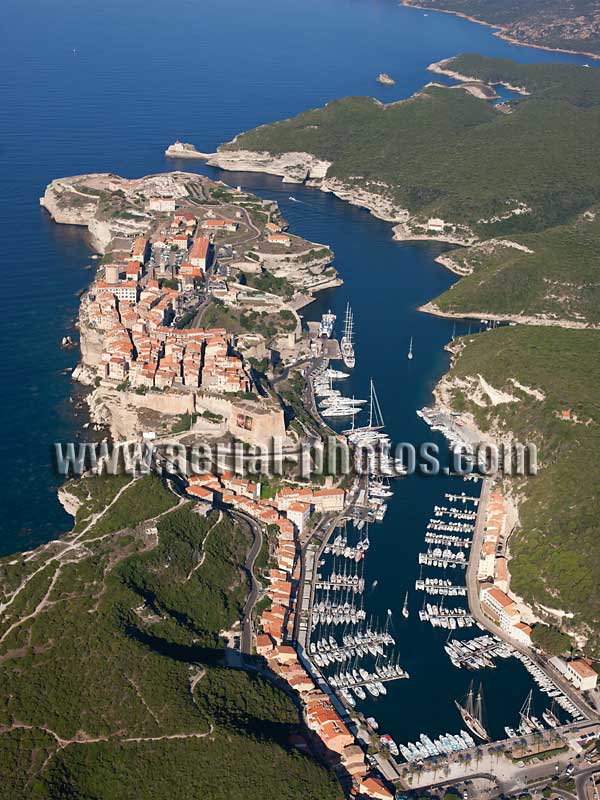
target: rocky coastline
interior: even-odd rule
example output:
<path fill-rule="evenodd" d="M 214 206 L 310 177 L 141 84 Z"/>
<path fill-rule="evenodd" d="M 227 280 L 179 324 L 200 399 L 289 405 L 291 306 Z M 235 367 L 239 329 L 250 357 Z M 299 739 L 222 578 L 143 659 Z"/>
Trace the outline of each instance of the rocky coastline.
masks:
<path fill-rule="evenodd" d="M 447 9 L 435 8 L 420 5 L 417 0 L 401 0 L 401 5 L 408 8 L 418 10 L 422 10 L 428 13 L 434 12 L 447 14 L 461 18 L 473 23 L 481 25 L 490 28 L 494 31 L 493 35 L 504 41 L 515 46 L 528 47 L 545 51 L 585 56 L 594 59 L 600 59 L 600 54 L 594 53 L 588 51 L 546 46 L 529 41 L 520 40 L 510 35 L 505 27 L 499 26 L 459 11 L 455 11 Z"/>
<path fill-rule="evenodd" d="M 430 301 L 418 307 L 419 311 L 443 318 L 458 320 L 484 320 L 536 326 L 542 326 L 559 327 L 580 330 L 599 330 L 600 326 L 588 323 L 545 316 L 536 316 L 513 314 L 498 314 L 485 311 L 475 311 L 451 312 L 440 309 L 434 302 Z"/>
<path fill-rule="evenodd" d="M 503 86 L 510 91 L 526 96 L 530 94 L 527 88 L 511 84 L 505 81 L 499 81 L 488 84 L 474 77 L 465 75 L 451 69 L 448 69 L 446 65 L 454 61 L 453 57 L 442 60 L 438 62 L 434 62 L 428 65 L 427 69 L 434 73 L 446 76 L 458 81 L 463 85 L 473 84 L 485 86 Z M 483 99 L 493 99 L 490 96 Z"/>
<path fill-rule="evenodd" d="M 209 165 L 228 171 L 239 171 L 256 172 L 281 177 L 283 182 L 301 184 L 333 194 L 340 199 L 370 212 L 374 217 L 393 224 L 393 238 L 398 241 L 434 241 L 465 246 L 472 244 L 477 239 L 469 230 L 464 234 L 435 232 L 416 232 L 410 228 L 410 223 L 414 221 L 409 211 L 397 205 L 390 197 L 392 187 L 379 183 L 371 190 L 362 186 L 346 183 L 337 178 L 326 176 L 331 163 L 317 158 L 308 153 L 298 152 L 275 155 L 268 152 L 259 152 L 244 150 L 220 149 L 215 153 L 206 155 L 206 160 Z M 235 143 L 235 138 L 228 146 Z M 375 187 L 381 191 L 374 191 Z"/>

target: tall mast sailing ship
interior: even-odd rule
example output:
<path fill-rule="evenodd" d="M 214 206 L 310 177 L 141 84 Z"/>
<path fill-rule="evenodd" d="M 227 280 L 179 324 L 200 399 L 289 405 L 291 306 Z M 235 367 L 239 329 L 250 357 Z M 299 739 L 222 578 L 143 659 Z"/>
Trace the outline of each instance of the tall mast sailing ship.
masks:
<path fill-rule="evenodd" d="M 353 314 L 348 302 L 346 309 L 346 312 L 344 328 L 344 332 L 340 342 L 341 353 L 345 366 L 352 369 L 355 365 L 354 338 L 354 327 Z"/>
<path fill-rule="evenodd" d="M 462 704 L 457 701 L 454 702 L 465 724 L 473 734 L 483 741 L 489 741 L 490 737 L 483 724 L 482 717 L 482 692 L 481 685 L 476 697 L 474 697 L 473 684 L 472 680 L 465 699 Z"/>

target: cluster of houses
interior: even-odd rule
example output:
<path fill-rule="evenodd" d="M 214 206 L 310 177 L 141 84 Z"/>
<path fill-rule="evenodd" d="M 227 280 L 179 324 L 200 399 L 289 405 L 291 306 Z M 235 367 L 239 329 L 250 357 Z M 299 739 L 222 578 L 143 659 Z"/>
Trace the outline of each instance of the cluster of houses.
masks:
<path fill-rule="evenodd" d="M 478 579 L 481 583 L 480 599 L 483 611 L 518 643 L 527 646 L 531 645 L 531 627 L 521 621 L 521 613 L 517 604 L 508 594 L 510 578 L 506 558 L 503 551 L 503 544 L 507 531 L 507 511 L 504 497 L 500 491 L 491 492 L 487 506 L 483 540 L 478 567 Z"/>
<path fill-rule="evenodd" d="M 296 532 L 299 536 L 304 532 L 310 515 L 314 512 L 320 513 L 341 511 L 344 507 L 346 494 L 344 489 L 333 487 L 320 489 L 283 487 L 271 498 L 261 498 L 261 484 L 245 479 L 236 477 L 232 472 L 226 471 L 221 474 L 206 473 L 189 477 L 187 491 L 190 496 L 211 504 L 219 502 L 246 514 L 262 524 L 278 526 L 281 534 L 294 536 Z"/>
<path fill-rule="evenodd" d="M 150 246 L 147 238 L 138 238 L 133 243 L 130 258 L 125 264 L 106 264 L 105 279 L 94 283 L 82 305 L 82 314 L 90 327 L 102 332 L 102 350 L 99 364 L 101 377 L 121 382 L 127 380 L 131 386 L 162 389 L 172 387 L 202 388 L 217 393 L 248 392 L 253 387 L 241 357 L 232 351 L 231 339 L 225 329 L 177 329 L 169 326 L 183 301 L 179 290 L 161 286 L 155 279 L 140 283 Z M 189 269 L 203 272 L 206 268 L 210 242 L 206 237 L 196 237 L 189 256 Z M 196 224 L 195 216 L 176 213 L 177 230 L 189 224 Z M 185 238 L 187 247 L 187 234 L 180 234 Z"/>
<path fill-rule="evenodd" d="M 304 720 L 323 756 L 349 778 L 352 785 L 351 796 L 390 800 L 394 795 L 366 764 L 364 752 L 336 709 L 328 694 L 320 688 L 292 643 L 301 566 L 298 550 L 298 537 L 305 529 L 309 516 L 316 511 L 320 512 L 342 510 L 345 502 L 345 490 L 338 488 L 283 488 L 271 499 L 261 498 L 261 484 L 237 477 L 231 472 L 225 472 L 218 476 L 211 473 L 190 477 L 187 492 L 191 497 L 209 503 L 220 502 L 248 515 L 277 532 L 270 553 L 273 565 L 267 576 L 269 584 L 266 591 L 271 607 L 262 611 L 259 621 L 261 631 L 256 638 L 256 652 L 266 660 L 270 669 L 297 694 L 302 704 Z M 301 740 L 297 743 L 301 748 L 308 745 Z"/>
<path fill-rule="evenodd" d="M 503 542 L 507 533 L 507 512 L 505 500 L 501 492 L 496 491 L 490 494 L 487 506 L 483 540 L 478 567 L 478 579 L 480 583 L 480 600 L 483 611 L 491 619 L 517 643 L 526 646 L 531 646 L 532 628 L 521 620 L 521 609 L 516 601 L 509 596 L 510 578 L 506 558 L 503 551 Z M 598 674 L 586 659 L 574 659 L 566 661 L 558 657 L 550 659 L 554 667 L 580 691 L 591 691 L 597 687 Z"/>

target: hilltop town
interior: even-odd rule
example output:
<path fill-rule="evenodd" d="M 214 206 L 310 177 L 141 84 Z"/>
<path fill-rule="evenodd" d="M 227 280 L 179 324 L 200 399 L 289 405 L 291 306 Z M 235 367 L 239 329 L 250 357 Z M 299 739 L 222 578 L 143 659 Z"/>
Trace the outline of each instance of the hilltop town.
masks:
<path fill-rule="evenodd" d="M 286 437 L 280 400 L 263 386 L 258 387 L 253 366 L 292 363 L 310 352 L 310 343 L 302 328 L 297 310 L 312 300 L 315 292 L 341 283 L 331 263 L 334 255 L 329 248 L 290 234 L 276 204 L 200 176 L 181 172 L 130 180 L 111 175 L 87 175 L 53 181 L 40 201 L 57 222 L 87 226 L 95 247 L 103 253 L 94 281 L 82 298 L 79 319 L 82 361 L 74 376 L 95 388 L 88 400 L 94 421 L 109 425 L 114 438 L 127 438 L 152 429 L 168 435 L 184 416 L 199 419 L 203 434 L 229 435 L 252 444 L 266 441 L 269 436 Z"/>

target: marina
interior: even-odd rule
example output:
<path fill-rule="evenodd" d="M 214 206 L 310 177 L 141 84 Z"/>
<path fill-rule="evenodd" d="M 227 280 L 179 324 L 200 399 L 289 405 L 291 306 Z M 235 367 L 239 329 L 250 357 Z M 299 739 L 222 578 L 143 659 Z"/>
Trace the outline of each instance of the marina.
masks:
<path fill-rule="evenodd" d="M 466 731 L 463 731 L 458 734 L 453 734 L 447 733 L 432 740 L 428 735 L 420 734 L 416 742 L 408 742 L 407 744 L 397 747 L 405 760 L 409 763 L 423 761 L 427 759 L 446 755 L 470 749 L 475 747 L 475 742 L 472 736 Z M 391 753 L 394 754 L 390 745 L 389 747 Z M 381 742 L 385 746 L 388 742 Z"/>
<path fill-rule="evenodd" d="M 310 378 L 320 414 L 325 418 L 348 416 L 352 423 L 342 430 L 367 474 L 358 491 L 353 509 L 324 542 L 315 568 L 309 630 L 308 659 L 350 713 L 368 714 L 376 701 L 379 709 L 369 717 L 376 726 L 390 727 L 385 711 L 399 681 L 409 678 L 409 670 L 400 661 L 399 652 L 413 647 L 399 628 L 393 635 L 390 630 L 392 611 L 387 608 L 385 626 L 372 623 L 370 598 L 377 596 L 378 578 L 369 582 L 373 534 L 385 520 L 397 490 L 387 472 L 395 465 L 390 455 L 391 443 L 373 380 L 369 380 L 369 399 L 365 401 L 352 394 L 355 382 L 354 375 L 327 365 L 316 370 Z M 415 591 L 423 593 L 422 606 L 411 616 L 408 591 L 404 589 L 399 618 L 443 633 L 447 640 L 437 642 L 455 673 L 483 671 L 505 672 L 506 665 L 521 663 L 537 686 L 535 691 L 548 694 L 549 707 L 543 707 L 539 717 L 530 713 L 531 731 L 562 725 L 558 712 L 562 708 L 567 722 L 583 718 L 567 697 L 524 655 L 488 632 L 466 639 L 477 624 L 466 603 L 467 589 L 464 577 L 469 558 L 479 506 L 479 494 L 462 489 L 468 480 L 453 478 L 445 491 L 434 500 L 429 518 L 422 523 L 424 546 L 415 553 L 414 569 L 420 572 L 413 580 Z M 471 684 L 462 700 L 453 702 L 456 712 L 467 730 L 457 734 L 445 733 L 421 734 L 399 746 L 389 733 L 380 738 L 380 746 L 393 757 L 410 763 L 447 756 L 497 738 L 519 736 L 528 730 L 527 723 L 512 724 L 504 708 L 499 721 L 490 729 L 483 718 L 482 686 L 475 690 Z M 374 449 L 381 448 L 386 469 L 375 460 Z M 361 410 L 369 416 L 364 426 L 357 423 Z M 447 427 L 440 427 L 439 433 L 449 440 Z M 353 318 L 347 304 L 346 323 Z M 468 481 L 479 483 L 472 475 Z"/>

